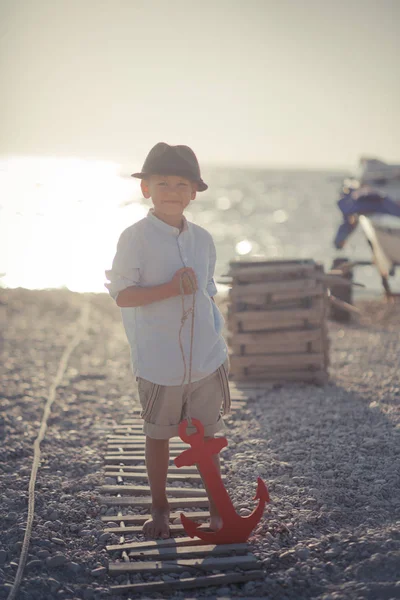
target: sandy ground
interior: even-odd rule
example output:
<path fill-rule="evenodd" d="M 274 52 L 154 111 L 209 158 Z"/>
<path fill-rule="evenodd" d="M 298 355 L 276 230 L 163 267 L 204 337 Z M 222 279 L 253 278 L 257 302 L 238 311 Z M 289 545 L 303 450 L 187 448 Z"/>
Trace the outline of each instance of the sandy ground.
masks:
<path fill-rule="evenodd" d="M 296 384 L 268 387 L 261 399 L 251 402 L 247 410 L 231 419 L 226 455 L 229 465 L 227 487 L 239 511 L 251 507 L 257 474 L 262 476 L 270 488 L 272 502 L 264 519 L 250 539 L 252 550 L 264 562 L 265 581 L 246 584 L 245 588 L 230 586 L 219 595 L 298 600 L 400 599 L 400 586 L 395 582 L 400 570 L 400 531 L 399 524 L 400 490 L 399 411 L 400 389 L 400 306 L 373 301 L 358 303 L 364 315 L 349 325 L 328 324 L 332 343 L 330 381 L 325 387 Z M 0 289 L 0 314 L 2 331 L 0 449 L 0 598 L 6 598 L 18 564 L 27 514 L 27 491 L 33 453 L 32 444 L 37 434 L 43 408 L 65 347 L 75 334 L 83 302 L 90 300 L 89 325 L 82 341 L 72 353 L 52 411 L 42 453 L 36 489 L 36 513 L 27 566 L 19 598 L 41 600 L 59 598 L 109 598 L 108 586 L 115 581 L 108 577 L 105 545 L 119 540 L 104 533 L 100 519 L 106 508 L 99 505 L 96 487 L 103 482 L 102 466 L 109 426 L 129 416 L 131 408 L 137 403 L 136 388 L 130 369 L 129 351 L 117 307 L 107 295 L 78 295 L 65 290 L 39 291 Z M 197 592 L 188 592 L 174 597 L 198 597 Z M 202 592 L 210 597 L 217 593 L 216 589 Z"/>

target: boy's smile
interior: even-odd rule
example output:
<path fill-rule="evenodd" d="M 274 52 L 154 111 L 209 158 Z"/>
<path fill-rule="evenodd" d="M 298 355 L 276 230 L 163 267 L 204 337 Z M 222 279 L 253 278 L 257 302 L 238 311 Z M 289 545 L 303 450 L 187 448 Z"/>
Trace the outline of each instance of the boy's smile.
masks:
<path fill-rule="evenodd" d="M 151 198 L 154 205 L 154 215 L 168 224 L 175 227 L 180 228 L 182 223 L 182 216 L 185 209 L 196 196 L 197 187 L 195 183 L 181 176 L 169 175 L 152 175 L 147 179 L 143 179 L 141 183 L 142 192 L 145 198 Z"/>

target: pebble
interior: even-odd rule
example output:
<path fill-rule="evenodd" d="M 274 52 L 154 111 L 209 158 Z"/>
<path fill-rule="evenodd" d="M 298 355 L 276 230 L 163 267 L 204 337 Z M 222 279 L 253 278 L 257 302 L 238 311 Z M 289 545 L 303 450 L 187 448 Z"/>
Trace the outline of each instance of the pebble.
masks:
<path fill-rule="evenodd" d="M 229 596 L 231 592 L 230 588 L 228 587 L 222 587 L 217 589 L 217 595 L 220 596 Z"/>
<path fill-rule="evenodd" d="M 5 550 L 0 550 L 0 566 L 4 565 L 6 561 L 7 557 L 7 551 Z"/>
<path fill-rule="evenodd" d="M 37 559 L 34 559 L 30 561 L 26 564 L 27 569 L 32 569 L 36 567 L 42 566 L 42 561 Z"/>
<path fill-rule="evenodd" d="M 66 563 L 66 567 L 71 571 L 74 573 L 78 573 L 81 571 L 81 567 L 78 563 L 74 562 L 71 561 L 71 562 Z"/>
<path fill-rule="evenodd" d="M 179 576 L 180 579 L 183 579 L 192 577 L 193 575 L 192 573 L 184 571 L 185 572 L 180 573 Z"/>
<path fill-rule="evenodd" d="M 103 566 L 101 566 L 91 570 L 91 575 L 95 577 L 100 577 L 104 576 L 107 572 L 107 568 Z"/>
<path fill-rule="evenodd" d="M 61 566 L 65 564 L 68 560 L 66 556 L 62 554 L 57 554 L 55 555 L 47 558 L 46 561 L 47 566 L 51 568 Z"/>
<path fill-rule="evenodd" d="M 52 537 L 51 540 L 54 543 L 58 545 L 65 546 L 66 546 L 66 544 L 64 540 L 60 538 L 54 537 Z"/>

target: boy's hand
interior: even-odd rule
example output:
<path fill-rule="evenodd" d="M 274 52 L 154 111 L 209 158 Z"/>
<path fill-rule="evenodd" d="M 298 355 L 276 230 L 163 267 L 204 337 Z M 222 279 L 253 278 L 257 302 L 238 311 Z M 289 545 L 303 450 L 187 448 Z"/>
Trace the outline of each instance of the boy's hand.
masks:
<path fill-rule="evenodd" d="M 180 296 L 181 292 L 180 281 L 183 275 L 182 284 L 184 294 L 191 294 L 198 289 L 196 275 L 193 269 L 189 267 L 185 267 L 178 270 L 174 275 L 170 283 L 175 294 Z"/>

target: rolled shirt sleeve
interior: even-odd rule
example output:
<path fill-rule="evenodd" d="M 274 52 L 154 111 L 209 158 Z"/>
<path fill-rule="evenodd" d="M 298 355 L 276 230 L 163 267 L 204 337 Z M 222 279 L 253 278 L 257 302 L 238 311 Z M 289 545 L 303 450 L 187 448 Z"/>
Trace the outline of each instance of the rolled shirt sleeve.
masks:
<path fill-rule="evenodd" d="M 210 235 L 210 242 L 209 261 L 208 272 L 207 287 L 207 291 L 210 297 L 214 297 L 217 293 L 217 289 L 214 278 L 214 274 L 216 261 L 216 252 L 215 245 L 213 240 Z"/>
<path fill-rule="evenodd" d="M 110 281 L 104 284 L 115 301 L 119 293 L 126 288 L 140 284 L 140 256 L 139 241 L 129 227 L 121 235 L 118 242 L 116 254 L 113 260 L 111 269 L 105 271 L 106 278 Z"/>

